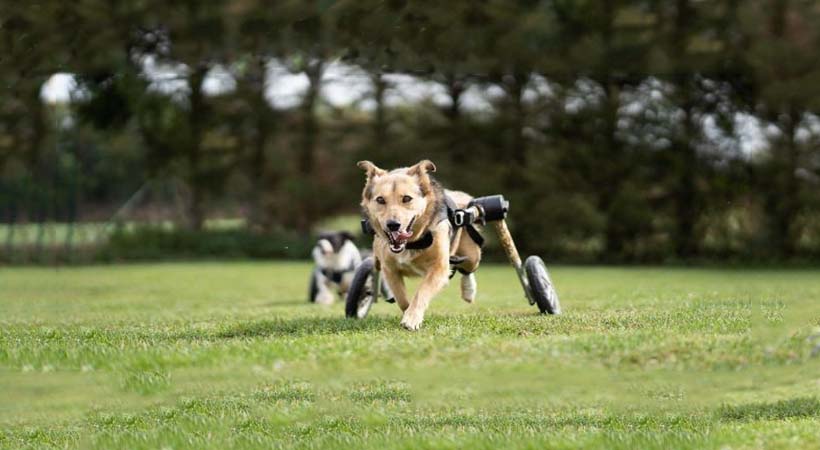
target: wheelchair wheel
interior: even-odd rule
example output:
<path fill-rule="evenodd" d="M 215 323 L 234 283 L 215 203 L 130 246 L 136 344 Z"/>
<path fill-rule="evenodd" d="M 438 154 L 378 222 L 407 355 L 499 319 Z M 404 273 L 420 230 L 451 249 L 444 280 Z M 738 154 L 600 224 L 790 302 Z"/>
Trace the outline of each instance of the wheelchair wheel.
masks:
<path fill-rule="evenodd" d="M 368 257 L 358 266 L 355 273 L 346 296 L 345 311 L 346 317 L 361 319 L 366 317 L 375 300 L 373 291 L 372 274 L 374 265 L 374 261 L 372 257 Z"/>
<path fill-rule="evenodd" d="M 545 265 L 542 259 L 537 256 L 529 256 L 526 260 L 524 266 L 530 291 L 530 293 L 542 314 L 560 314 L 561 310 L 558 296 L 551 281 Z"/>

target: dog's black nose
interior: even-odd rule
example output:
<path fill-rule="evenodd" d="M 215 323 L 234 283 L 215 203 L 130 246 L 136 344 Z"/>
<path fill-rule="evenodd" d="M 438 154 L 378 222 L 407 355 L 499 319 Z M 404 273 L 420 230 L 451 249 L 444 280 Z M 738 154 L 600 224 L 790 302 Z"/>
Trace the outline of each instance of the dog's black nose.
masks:
<path fill-rule="evenodd" d="M 385 223 L 389 231 L 399 231 L 401 224 L 397 221 L 393 220 L 389 220 Z"/>

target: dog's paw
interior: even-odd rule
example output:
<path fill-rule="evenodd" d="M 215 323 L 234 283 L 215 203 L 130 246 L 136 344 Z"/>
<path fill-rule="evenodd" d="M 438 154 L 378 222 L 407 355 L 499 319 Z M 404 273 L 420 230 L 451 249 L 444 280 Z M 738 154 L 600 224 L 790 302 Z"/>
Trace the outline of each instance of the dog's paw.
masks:
<path fill-rule="evenodd" d="M 461 281 L 461 295 L 462 299 L 468 303 L 473 303 L 475 300 L 477 289 L 477 285 L 474 272 L 469 274 L 462 276 Z"/>
<path fill-rule="evenodd" d="M 321 292 L 319 293 L 318 293 L 315 299 L 315 303 L 325 305 L 329 305 L 333 303 L 335 299 L 334 298 L 333 294 L 329 292 Z"/>
<path fill-rule="evenodd" d="M 417 331 L 420 327 L 423 320 L 423 314 L 419 313 L 411 309 L 407 309 L 404 314 L 400 325 L 407 330 L 412 331 Z"/>

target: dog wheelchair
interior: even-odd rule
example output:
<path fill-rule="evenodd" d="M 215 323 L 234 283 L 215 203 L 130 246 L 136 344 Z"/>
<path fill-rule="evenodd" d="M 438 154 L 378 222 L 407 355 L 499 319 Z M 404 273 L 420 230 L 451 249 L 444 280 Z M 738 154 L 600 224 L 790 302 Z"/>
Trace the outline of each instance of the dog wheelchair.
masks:
<path fill-rule="evenodd" d="M 482 224 L 492 223 L 497 233 L 501 245 L 509 261 L 515 269 L 526 298 L 530 305 L 536 305 L 542 314 L 560 314 L 561 310 L 558 296 L 545 265 L 540 257 L 533 255 L 528 257 L 523 263 L 505 221 L 509 208 L 509 202 L 501 195 L 474 198 L 464 209 L 457 209 L 451 203 L 447 207 L 448 218 L 454 230 L 464 228 L 471 237 L 483 241 L 473 224 Z M 381 291 L 387 301 L 392 303 L 393 299 L 388 287 L 380 280 L 378 264 L 372 256 L 362 261 L 356 270 L 346 297 L 345 311 L 346 317 L 362 319 L 366 317 Z M 362 230 L 367 236 L 376 233 L 367 220 L 362 219 Z M 453 275 L 455 271 L 454 265 L 458 263 L 458 257 L 451 256 L 450 261 Z"/>

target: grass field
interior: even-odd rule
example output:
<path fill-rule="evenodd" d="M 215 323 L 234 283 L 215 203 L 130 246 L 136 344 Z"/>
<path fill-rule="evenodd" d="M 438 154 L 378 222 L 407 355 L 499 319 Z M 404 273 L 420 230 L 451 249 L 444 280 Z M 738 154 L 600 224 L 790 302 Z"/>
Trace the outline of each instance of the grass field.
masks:
<path fill-rule="evenodd" d="M 56 269 L 0 268 L 0 448 L 162 449 L 199 448 L 397 448 L 800 449 L 820 449 L 820 357 L 813 356 L 820 331 L 820 270 L 728 270 L 558 267 L 552 271 L 566 314 L 558 317 L 539 316 L 524 300 L 509 266 L 487 266 L 480 269 L 478 304 L 468 305 L 458 299 L 455 283 L 436 299 L 420 333 L 400 330 L 398 308 L 380 302 L 365 321 L 344 320 L 342 304 L 324 308 L 305 303 L 308 263 L 181 263 Z"/>

